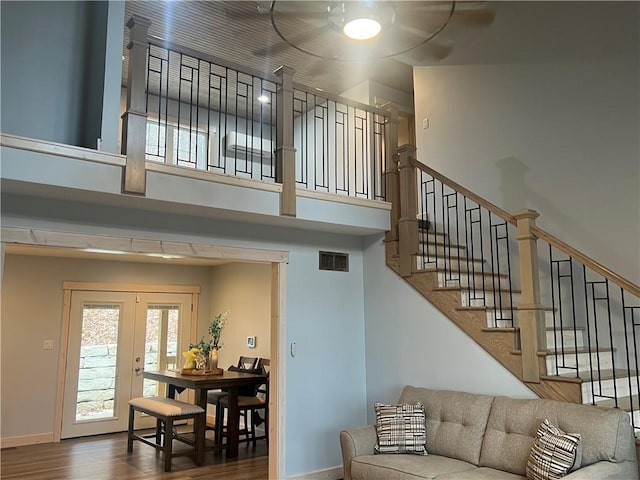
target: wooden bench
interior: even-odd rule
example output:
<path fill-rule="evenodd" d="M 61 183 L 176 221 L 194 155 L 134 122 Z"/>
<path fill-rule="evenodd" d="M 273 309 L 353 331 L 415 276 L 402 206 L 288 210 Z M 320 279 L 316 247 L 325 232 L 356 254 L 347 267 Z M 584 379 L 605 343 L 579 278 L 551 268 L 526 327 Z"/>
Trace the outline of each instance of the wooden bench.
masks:
<path fill-rule="evenodd" d="M 164 467 L 165 472 L 171 472 L 171 461 L 173 457 L 182 456 L 194 456 L 196 465 L 202 465 L 203 458 L 205 418 L 206 414 L 204 409 L 200 406 L 164 397 L 139 397 L 129 400 L 129 418 L 127 452 L 132 453 L 134 440 L 140 441 L 155 448 L 163 453 Z M 181 440 L 174 433 L 174 422 L 186 419 L 194 419 L 194 441 L 191 449 L 177 453 L 173 453 L 172 444 L 174 439 Z M 135 411 L 141 412 L 156 418 L 156 428 L 154 434 L 146 435 L 137 435 L 134 430 Z"/>

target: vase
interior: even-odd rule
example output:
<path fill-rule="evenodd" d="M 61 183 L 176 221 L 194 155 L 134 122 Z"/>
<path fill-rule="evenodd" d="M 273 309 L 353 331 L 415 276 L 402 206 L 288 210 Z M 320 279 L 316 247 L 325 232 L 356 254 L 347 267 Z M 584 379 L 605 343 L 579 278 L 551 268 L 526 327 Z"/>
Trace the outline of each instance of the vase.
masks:
<path fill-rule="evenodd" d="M 210 353 L 209 362 L 209 367 L 212 371 L 218 367 L 218 349 L 215 347 L 213 347 Z"/>

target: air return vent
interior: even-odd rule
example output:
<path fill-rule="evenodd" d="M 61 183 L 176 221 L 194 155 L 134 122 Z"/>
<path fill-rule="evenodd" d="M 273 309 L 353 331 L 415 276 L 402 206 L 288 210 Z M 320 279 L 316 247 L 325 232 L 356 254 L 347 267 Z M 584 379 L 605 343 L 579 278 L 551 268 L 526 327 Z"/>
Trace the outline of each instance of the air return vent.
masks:
<path fill-rule="evenodd" d="M 319 270 L 328 270 L 337 271 L 348 272 L 349 270 L 348 254 L 343 253 L 320 251 L 319 254 Z"/>

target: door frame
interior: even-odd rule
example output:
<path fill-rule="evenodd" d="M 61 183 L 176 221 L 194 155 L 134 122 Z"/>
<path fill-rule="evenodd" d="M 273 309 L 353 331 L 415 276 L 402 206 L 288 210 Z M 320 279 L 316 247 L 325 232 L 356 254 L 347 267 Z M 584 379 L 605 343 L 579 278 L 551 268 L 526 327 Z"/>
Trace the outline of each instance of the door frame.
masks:
<path fill-rule="evenodd" d="M 167 242 L 145 238 L 109 236 L 18 227 L 1 227 L 0 266 L 4 266 L 5 244 L 64 247 L 81 249 L 92 248 L 111 249 L 140 254 L 160 254 L 267 263 L 271 264 L 271 323 L 270 327 L 271 349 L 269 429 L 270 444 L 274 447 L 269 449 L 268 459 L 269 469 L 269 479 L 277 480 L 284 477 L 286 452 L 285 438 L 286 412 L 284 395 L 286 382 L 286 371 L 285 367 L 286 351 L 286 277 L 289 252 L 285 251 L 183 242 Z M 70 308 L 70 298 L 64 297 L 65 308 Z M 66 349 L 61 348 L 58 356 L 66 358 Z M 3 275 L 0 271 L 0 283 Z"/>
<path fill-rule="evenodd" d="M 99 292 L 139 293 L 176 294 L 191 294 L 191 309 L 189 321 L 190 343 L 195 343 L 197 335 L 198 301 L 201 287 L 195 286 L 125 283 L 109 283 L 64 281 L 63 286 L 63 313 L 61 329 L 60 345 L 66 348 L 60 348 L 61 354 L 58 359 L 56 399 L 54 417 L 54 428 L 53 441 L 58 442 L 62 440 L 63 419 L 64 413 L 63 409 L 67 362 L 69 337 L 71 320 L 71 300 L 72 292 L 88 291 Z"/>

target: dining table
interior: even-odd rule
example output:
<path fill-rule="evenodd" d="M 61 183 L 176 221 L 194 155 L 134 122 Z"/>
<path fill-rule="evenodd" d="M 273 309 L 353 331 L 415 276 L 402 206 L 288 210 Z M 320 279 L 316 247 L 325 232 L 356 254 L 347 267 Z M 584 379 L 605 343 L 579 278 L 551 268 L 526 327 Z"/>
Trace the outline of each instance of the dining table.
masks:
<path fill-rule="evenodd" d="M 158 371 L 143 371 L 143 378 L 167 383 L 166 396 L 174 399 L 177 394 L 186 389 L 192 389 L 195 393 L 194 403 L 206 410 L 207 406 L 207 391 L 217 389 L 225 389 L 228 393 L 227 441 L 226 448 L 226 458 L 234 458 L 238 456 L 239 438 L 239 424 L 238 393 L 239 387 L 248 386 L 256 386 L 264 383 L 268 376 L 266 375 L 224 370 L 213 373 L 184 373 L 180 370 L 167 369 Z M 199 461 L 204 461 L 204 449 L 197 454 Z M 200 430 L 206 435 L 206 417 Z M 215 428 L 222 428 L 216 424 Z M 203 438 L 202 445 L 206 444 Z"/>

